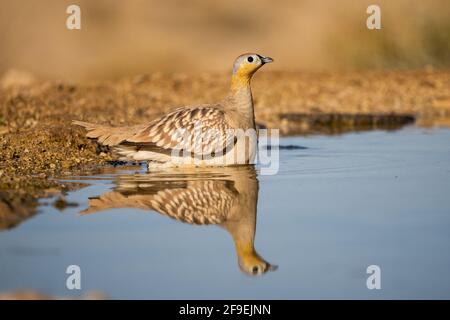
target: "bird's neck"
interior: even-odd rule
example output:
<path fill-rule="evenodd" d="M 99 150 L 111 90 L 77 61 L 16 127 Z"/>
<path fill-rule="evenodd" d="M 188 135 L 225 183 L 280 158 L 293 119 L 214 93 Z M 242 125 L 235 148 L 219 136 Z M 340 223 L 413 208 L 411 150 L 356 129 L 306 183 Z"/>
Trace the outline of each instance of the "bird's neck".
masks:
<path fill-rule="evenodd" d="M 245 120 L 248 122 L 250 127 L 254 127 L 254 111 L 252 95 L 249 76 L 245 76 L 234 74 L 231 81 L 230 92 L 227 98 L 231 107 Z"/>
<path fill-rule="evenodd" d="M 242 239 L 242 238 L 235 239 L 235 247 L 239 265 L 255 265 L 259 263 L 263 260 L 255 249 L 253 236 L 252 238 L 246 238 Z"/>
<path fill-rule="evenodd" d="M 250 257 L 256 255 L 256 252 L 254 246 L 254 242 L 252 238 L 252 240 L 248 240 L 244 242 L 239 241 L 235 242 L 236 253 L 239 259 Z"/>
<path fill-rule="evenodd" d="M 237 255 L 239 258 L 253 256 L 255 255 L 254 241 L 256 230 L 256 218 L 258 195 L 258 182 L 255 177 L 249 175 L 249 177 L 240 181 L 236 180 L 236 186 L 240 193 L 238 200 L 235 205 L 231 208 L 229 219 L 222 224 L 222 227 L 226 229 L 233 239 Z"/>

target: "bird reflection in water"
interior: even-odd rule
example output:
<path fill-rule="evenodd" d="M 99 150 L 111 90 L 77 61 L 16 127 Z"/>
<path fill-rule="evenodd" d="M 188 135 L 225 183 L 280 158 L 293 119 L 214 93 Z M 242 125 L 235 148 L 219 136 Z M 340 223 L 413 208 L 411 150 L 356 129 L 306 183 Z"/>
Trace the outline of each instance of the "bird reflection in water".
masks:
<path fill-rule="evenodd" d="M 254 246 L 254 240 L 256 229 L 256 223 L 258 192 L 258 181 L 254 166 L 234 166 L 232 167 L 215 168 L 169 169 L 161 172 L 130 175 L 119 175 L 115 183 L 116 185 L 113 191 L 105 193 L 99 197 L 90 199 L 88 208 L 80 213 L 85 214 L 90 214 L 113 208 L 134 208 L 146 210 L 152 210 L 164 215 L 192 225 L 217 225 L 228 231 L 233 239 L 240 269 L 247 274 L 257 276 L 276 270 L 277 266 L 270 264 L 257 253 Z"/>

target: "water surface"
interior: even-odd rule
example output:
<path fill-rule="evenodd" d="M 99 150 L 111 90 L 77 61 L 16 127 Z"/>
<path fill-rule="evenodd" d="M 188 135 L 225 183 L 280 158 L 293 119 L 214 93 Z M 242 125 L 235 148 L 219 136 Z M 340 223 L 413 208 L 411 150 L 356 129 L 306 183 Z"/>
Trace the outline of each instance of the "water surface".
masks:
<path fill-rule="evenodd" d="M 69 193 L 65 200 L 80 204 L 60 211 L 50 205 L 50 199 L 44 199 L 37 215 L 13 229 L 0 233 L 0 293 L 29 287 L 51 295 L 72 296 L 98 289 L 112 298 L 251 298 L 297 299 L 303 298 L 450 298 L 450 129 L 427 130 L 410 127 L 394 132 L 377 131 L 331 136 L 288 137 L 280 140 L 282 146 L 301 146 L 280 149 L 280 172 L 275 176 L 262 176 L 252 167 L 157 173 L 145 173 L 145 167 L 118 167 L 111 172 L 90 177 L 72 177 L 73 181 L 90 183 L 88 187 Z M 73 264 L 79 265 L 82 271 L 82 291 L 66 290 L 66 267 Z M 366 267 L 377 264 L 381 269 L 381 290 L 368 290 L 366 286 Z"/>

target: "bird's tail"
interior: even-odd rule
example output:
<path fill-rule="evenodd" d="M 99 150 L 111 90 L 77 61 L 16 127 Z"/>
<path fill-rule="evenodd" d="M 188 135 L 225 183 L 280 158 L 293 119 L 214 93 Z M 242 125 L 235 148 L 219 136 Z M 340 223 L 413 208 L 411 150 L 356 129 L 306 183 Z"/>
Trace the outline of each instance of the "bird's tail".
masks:
<path fill-rule="evenodd" d="M 86 135 L 88 138 L 97 139 L 99 143 L 108 146 L 115 146 L 142 130 L 143 126 L 125 127 L 113 127 L 105 125 L 97 124 L 90 123 L 81 121 L 73 120 L 71 124 L 76 125 L 83 127 L 88 131 Z"/>
<path fill-rule="evenodd" d="M 85 215 L 95 213 L 106 210 L 116 208 L 122 208 L 127 206 L 128 202 L 125 196 L 117 192 L 112 191 L 104 194 L 97 198 L 93 198 L 89 199 L 89 207 L 86 209 L 80 212 L 80 214 Z"/>
<path fill-rule="evenodd" d="M 125 184 L 121 187 L 125 189 L 121 192 L 117 191 L 111 191 L 104 194 L 98 197 L 89 199 L 89 207 L 79 213 L 82 215 L 92 214 L 103 211 L 111 209 L 120 208 L 130 208 L 146 210 L 154 210 L 158 211 L 160 204 L 156 201 L 154 199 L 155 194 L 148 193 L 138 194 L 133 194 L 133 189 L 137 187 L 133 183 L 129 184 L 130 185 Z M 131 194 L 126 194 L 126 190 L 128 187 Z"/>

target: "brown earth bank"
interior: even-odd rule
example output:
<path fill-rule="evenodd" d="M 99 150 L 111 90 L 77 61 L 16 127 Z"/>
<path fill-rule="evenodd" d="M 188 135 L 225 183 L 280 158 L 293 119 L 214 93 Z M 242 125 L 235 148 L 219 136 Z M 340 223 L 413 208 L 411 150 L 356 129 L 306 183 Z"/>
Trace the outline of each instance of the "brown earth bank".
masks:
<path fill-rule="evenodd" d="M 60 184 L 51 178 L 83 171 L 87 167 L 93 169 L 106 165 L 113 160 L 108 150 L 85 138 L 83 129 L 70 125 L 73 119 L 120 126 L 145 123 L 176 107 L 215 102 L 227 94 L 229 74 L 204 74 L 196 75 L 156 73 L 98 83 L 80 84 L 40 80 L 27 73 L 11 70 L 3 75 L 0 81 L 0 191 L 0 201 L 5 207 L 14 208 L 14 195 L 28 200 L 44 195 L 43 191 L 52 188 L 60 189 Z M 450 70 L 430 70 L 409 71 L 377 71 L 330 73 L 279 72 L 261 71 L 256 75 L 252 84 L 255 103 L 256 120 L 262 126 L 280 129 L 281 134 L 339 133 L 351 130 L 366 129 L 380 126 L 391 129 L 418 119 L 419 123 L 430 125 L 440 121 L 445 125 L 450 114 Z"/>
<path fill-rule="evenodd" d="M 89 292 L 82 296 L 77 297 L 69 296 L 56 296 L 48 295 L 32 289 L 22 290 L 11 292 L 6 292 L 0 293 L 0 300 L 105 300 L 109 298 L 103 293 L 99 291 L 95 291 Z"/>

